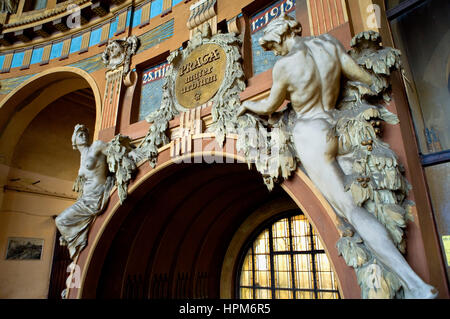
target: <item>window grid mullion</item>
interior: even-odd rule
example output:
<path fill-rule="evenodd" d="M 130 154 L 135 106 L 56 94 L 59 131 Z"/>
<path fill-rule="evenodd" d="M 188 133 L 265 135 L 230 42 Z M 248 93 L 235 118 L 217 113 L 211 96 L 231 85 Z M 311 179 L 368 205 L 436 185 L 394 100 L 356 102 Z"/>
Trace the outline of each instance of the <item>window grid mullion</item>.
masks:
<path fill-rule="evenodd" d="M 275 290 L 280 290 L 293 291 L 291 290 L 298 291 L 304 291 L 312 292 L 316 291 L 312 288 L 296 288 L 294 289 L 290 288 L 286 288 L 278 287 L 280 288 L 275 288 Z M 338 293 L 338 290 L 328 289 L 317 289 L 318 292 L 327 292 Z M 240 288 L 255 288 L 256 290 L 260 289 L 261 290 L 267 289 L 267 287 L 256 287 L 256 288 L 253 286 L 240 286 Z"/>
<path fill-rule="evenodd" d="M 256 292 L 255 277 L 256 272 L 255 269 L 255 256 L 253 247 L 253 243 L 250 249 L 251 249 L 252 268 L 252 283 L 253 299 L 257 299 L 255 297 Z"/>
<path fill-rule="evenodd" d="M 270 266 L 271 286 L 272 299 L 275 299 L 275 281 L 274 262 L 273 243 L 273 236 L 272 229 L 272 225 L 268 227 L 269 235 L 269 246 Z"/>
<path fill-rule="evenodd" d="M 291 225 L 292 221 L 292 217 L 289 217 L 288 219 L 289 231 L 290 251 L 291 270 L 291 274 L 292 278 L 291 277 L 292 282 L 292 286 L 293 290 L 292 291 L 293 295 L 293 299 L 297 299 L 296 296 L 295 288 L 296 288 L 295 282 L 294 255 L 292 252 L 293 252 L 293 244 L 292 227 Z"/>
<path fill-rule="evenodd" d="M 275 255 L 292 254 L 296 255 L 297 254 L 301 255 L 302 254 L 312 254 L 310 253 L 320 254 L 325 253 L 325 250 L 317 249 L 313 249 L 315 250 L 299 251 L 291 251 L 293 252 L 285 251 L 278 252 L 274 251 L 273 254 Z"/>
<path fill-rule="evenodd" d="M 312 271 L 313 277 L 314 293 L 315 299 L 318 299 L 318 295 L 317 290 L 318 290 L 317 283 L 317 274 L 315 262 L 315 256 L 316 254 L 314 253 L 315 247 L 314 243 L 313 230 L 311 225 L 309 225 L 310 233 L 310 239 L 311 247 L 310 252 L 311 250 Z"/>
<path fill-rule="evenodd" d="M 275 247 L 273 229 L 274 225 L 282 220 L 275 221 L 269 226 L 263 229 L 262 233 L 268 230 L 268 240 L 269 256 L 270 278 L 271 282 L 270 287 L 271 295 L 272 299 L 275 299 L 277 290 L 288 291 L 293 292 L 293 298 L 297 300 L 296 292 L 311 292 L 315 294 L 313 298 L 318 299 L 319 297 L 319 292 L 332 293 L 337 293 L 339 299 L 340 297 L 339 290 L 329 289 L 319 289 L 318 276 L 318 266 L 316 258 L 315 260 L 316 255 L 323 254 L 326 252 L 322 249 L 317 249 L 314 240 L 315 239 L 314 232 L 312 225 L 308 222 L 305 226 L 310 229 L 310 234 L 306 236 L 310 242 L 310 246 L 307 251 L 294 251 L 293 237 L 294 231 L 293 224 L 293 216 L 287 216 L 288 228 L 288 234 L 283 234 L 284 238 L 289 237 L 290 242 L 288 251 L 275 251 Z M 295 255 L 302 255 L 306 254 L 310 255 L 311 261 L 311 268 L 309 272 L 312 276 L 313 284 L 313 288 L 297 288 L 295 281 L 295 271 L 294 267 L 295 261 Z M 288 288 L 276 287 L 275 282 L 275 263 L 274 258 L 278 255 L 289 255 L 290 255 L 289 260 L 290 260 L 292 288 Z M 258 287 L 255 285 L 256 279 L 256 259 L 254 247 L 255 242 L 254 240 L 249 249 L 248 254 L 251 254 L 252 270 L 253 277 L 251 282 L 253 286 L 244 286 L 239 284 L 240 288 L 252 289 L 253 295 L 253 299 L 256 299 L 256 292 L 262 289 L 267 289 L 267 287 Z"/>

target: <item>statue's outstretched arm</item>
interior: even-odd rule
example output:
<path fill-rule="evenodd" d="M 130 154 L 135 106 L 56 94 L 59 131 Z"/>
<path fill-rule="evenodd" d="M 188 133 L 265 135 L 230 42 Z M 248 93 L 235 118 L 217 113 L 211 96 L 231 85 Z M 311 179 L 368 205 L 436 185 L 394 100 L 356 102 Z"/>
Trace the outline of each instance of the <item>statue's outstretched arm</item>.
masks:
<path fill-rule="evenodd" d="M 250 111 L 262 115 L 267 115 L 271 114 L 277 110 L 281 106 L 284 101 L 286 97 L 287 90 L 287 86 L 286 81 L 282 72 L 283 65 L 282 64 L 282 57 L 275 65 L 272 72 L 273 84 L 268 98 L 257 101 L 245 101 L 242 105 L 238 113 L 238 117 L 248 111 Z"/>
<path fill-rule="evenodd" d="M 370 74 L 358 65 L 350 55 L 345 52 L 341 46 L 339 46 L 339 55 L 342 71 L 345 77 L 352 81 L 358 81 L 370 86 L 373 84 L 373 80 Z"/>
<path fill-rule="evenodd" d="M 341 67 L 343 73 L 346 78 L 352 81 L 356 81 L 361 82 L 369 86 L 373 85 L 373 79 L 370 74 L 357 64 L 355 60 L 348 54 L 342 44 L 338 40 L 331 36 L 327 35 L 326 36 L 329 41 L 333 42 L 337 50 L 337 53 L 340 61 Z"/>

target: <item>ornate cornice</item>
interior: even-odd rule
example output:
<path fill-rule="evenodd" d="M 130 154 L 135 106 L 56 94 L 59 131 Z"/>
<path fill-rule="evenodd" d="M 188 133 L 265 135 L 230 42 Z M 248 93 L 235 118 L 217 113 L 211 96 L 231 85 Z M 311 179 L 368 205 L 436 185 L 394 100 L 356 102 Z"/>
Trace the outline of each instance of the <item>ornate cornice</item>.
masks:
<path fill-rule="evenodd" d="M 126 0 L 110 1 L 111 7 L 106 3 L 90 0 L 75 0 L 65 2 L 57 5 L 56 8 L 38 10 L 10 16 L 9 23 L 0 26 L 0 51 L 12 51 L 34 46 L 82 32 L 96 25 L 100 25 L 113 17 L 129 6 L 137 5 L 145 0 L 136 1 Z M 67 26 L 66 22 L 74 12 L 71 6 L 79 8 L 80 12 L 78 16 L 81 22 L 81 26 L 74 28 Z"/>
<path fill-rule="evenodd" d="M 56 17 L 59 15 L 64 16 L 71 13 L 67 11 L 67 7 L 71 5 L 76 5 L 80 6 L 88 2 L 91 4 L 93 3 L 89 0 L 75 0 L 77 1 L 65 2 L 57 7 L 52 9 L 42 10 L 37 11 L 29 16 L 22 15 L 19 20 L 12 23 L 5 24 L 2 28 L 6 31 L 10 28 L 14 28 L 28 24 L 33 23 L 47 19 L 47 18 Z"/>

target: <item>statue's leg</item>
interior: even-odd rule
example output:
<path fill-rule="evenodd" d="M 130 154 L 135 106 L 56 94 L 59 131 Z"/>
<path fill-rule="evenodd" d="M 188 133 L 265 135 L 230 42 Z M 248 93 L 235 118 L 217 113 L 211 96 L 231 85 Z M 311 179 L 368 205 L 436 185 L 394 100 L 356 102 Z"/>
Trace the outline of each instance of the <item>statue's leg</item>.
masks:
<path fill-rule="evenodd" d="M 369 212 L 355 204 L 350 192 L 344 192 L 344 175 L 336 160 L 337 142 L 335 138 L 329 138 L 328 133 L 331 126 L 326 120 L 317 119 L 315 120 L 299 120 L 294 127 L 293 134 L 295 147 L 300 160 L 308 175 L 314 183 L 340 216 L 345 218 L 355 229 L 364 241 L 367 246 L 371 249 L 381 262 L 398 275 L 402 281 L 405 288 L 405 297 L 416 298 L 435 298 L 435 291 L 433 287 L 427 284 L 415 273 L 395 246 L 384 226 Z"/>
<path fill-rule="evenodd" d="M 71 257 L 73 259 L 77 254 L 86 244 L 88 228 L 94 217 L 88 210 L 79 200 L 73 205 L 69 207 L 56 217 L 55 223 L 63 238 L 63 242 L 65 241 Z"/>
<path fill-rule="evenodd" d="M 65 241 L 66 241 L 65 234 L 66 236 L 68 226 L 66 221 L 73 215 L 72 211 L 73 211 L 72 205 L 66 209 L 55 218 L 55 223 L 57 228 L 61 234 L 64 240 Z"/>

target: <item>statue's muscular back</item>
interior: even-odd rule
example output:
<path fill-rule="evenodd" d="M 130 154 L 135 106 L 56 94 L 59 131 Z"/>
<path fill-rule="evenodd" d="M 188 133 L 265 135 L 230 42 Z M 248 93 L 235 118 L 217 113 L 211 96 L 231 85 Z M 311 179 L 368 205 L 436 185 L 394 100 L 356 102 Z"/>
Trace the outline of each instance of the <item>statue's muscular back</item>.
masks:
<path fill-rule="evenodd" d="M 297 37 L 295 45 L 289 54 L 278 61 L 273 69 L 277 76 L 281 76 L 286 83 L 288 96 L 295 111 L 303 117 L 312 117 L 334 108 L 339 94 L 339 90 L 341 71 L 340 60 L 339 56 L 343 51 L 335 39 L 328 35 L 323 35 L 316 37 Z"/>

